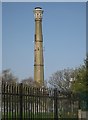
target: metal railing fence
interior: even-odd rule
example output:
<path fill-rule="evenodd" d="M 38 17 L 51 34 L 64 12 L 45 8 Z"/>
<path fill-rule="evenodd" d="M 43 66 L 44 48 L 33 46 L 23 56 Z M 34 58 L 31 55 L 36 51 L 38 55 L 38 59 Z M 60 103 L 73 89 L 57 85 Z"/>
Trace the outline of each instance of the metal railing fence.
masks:
<path fill-rule="evenodd" d="M 71 97 L 71 94 L 66 93 L 62 93 L 60 92 L 56 89 L 40 88 L 36 88 L 21 84 L 9 84 L 5 82 L 2 82 L 2 120 L 28 120 L 33 120 L 41 118 L 41 120 L 44 119 L 50 118 L 52 120 L 58 120 L 60 118 L 74 118 L 76 119 L 77 117 L 79 105 L 79 102 L 77 98 L 76 99 L 72 99 L 75 97 Z"/>

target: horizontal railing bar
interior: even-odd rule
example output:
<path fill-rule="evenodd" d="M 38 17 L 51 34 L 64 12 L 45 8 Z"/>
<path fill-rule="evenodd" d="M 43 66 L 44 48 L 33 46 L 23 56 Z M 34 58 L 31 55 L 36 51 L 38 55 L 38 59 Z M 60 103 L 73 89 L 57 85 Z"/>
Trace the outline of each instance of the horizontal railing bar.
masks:
<path fill-rule="evenodd" d="M 40 98 L 39 97 L 49 98 L 53 98 L 54 100 L 54 96 L 49 96 L 41 95 L 37 95 L 25 94 L 21 94 L 23 96 L 36 97 Z M 74 98 L 64 97 L 57 96 L 57 97 L 59 100 L 62 99 L 68 99 L 69 98 L 69 100 L 79 100 L 79 98 Z M 20 96 L 20 94 L 9 93 L 2 93 L 2 95 L 10 95 L 15 96 L 13 95 L 17 96 Z"/>

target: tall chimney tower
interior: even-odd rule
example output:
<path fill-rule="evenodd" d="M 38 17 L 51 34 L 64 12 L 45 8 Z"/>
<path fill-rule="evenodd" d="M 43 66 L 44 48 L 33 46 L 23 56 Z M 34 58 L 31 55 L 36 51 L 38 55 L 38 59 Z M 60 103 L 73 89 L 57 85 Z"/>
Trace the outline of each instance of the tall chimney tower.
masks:
<path fill-rule="evenodd" d="M 34 50 L 34 80 L 41 86 L 45 85 L 44 84 L 44 67 L 43 52 L 43 42 L 42 27 L 42 17 L 43 11 L 41 7 L 36 7 L 34 10 L 35 24 L 35 35 Z"/>

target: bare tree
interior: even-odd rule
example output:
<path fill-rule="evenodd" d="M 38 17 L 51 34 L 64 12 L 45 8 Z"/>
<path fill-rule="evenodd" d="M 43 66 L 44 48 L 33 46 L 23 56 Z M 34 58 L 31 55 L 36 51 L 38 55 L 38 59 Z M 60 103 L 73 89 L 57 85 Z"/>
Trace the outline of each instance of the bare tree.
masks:
<path fill-rule="evenodd" d="M 37 88 L 41 87 L 41 86 L 38 82 L 34 81 L 35 80 L 31 77 L 27 78 L 26 78 L 21 81 L 24 85 L 27 85 L 31 87 L 39 87 Z M 45 79 L 44 83 L 44 87 L 43 85 L 42 87 L 46 88 L 47 86 L 47 81 Z"/>
<path fill-rule="evenodd" d="M 18 81 L 18 78 L 14 76 L 10 69 L 6 69 L 8 70 L 3 70 L 2 75 L 2 81 L 5 82 L 10 83 L 8 84 L 15 83 Z"/>
<path fill-rule="evenodd" d="M 34 81 L 32 77 L 28 77 L 30 78 L 26 78 L 21 81 L 23 84 L 33 87 L 34 85 Z"/>
<path fill-rule="evenodd" d="M 57 88 L 61 91 L 69 91 L 70 90 L 70 86 L 71 80 L 74 76 L 73 72 L 74 74 L 74 70 L 72 69 L 67 68 L 69 69 L 65 69 L 63 70 L 57 71 L 51 75 L 49 79 L 49 83 L 52 87 Z"/>

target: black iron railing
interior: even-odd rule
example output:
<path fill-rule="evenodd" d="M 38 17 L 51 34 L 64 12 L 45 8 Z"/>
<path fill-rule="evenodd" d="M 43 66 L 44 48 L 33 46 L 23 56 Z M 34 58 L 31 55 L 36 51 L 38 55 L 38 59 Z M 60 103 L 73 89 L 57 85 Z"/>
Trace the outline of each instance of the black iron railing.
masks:
<path fill-rule="evenodd" d="M 61 118 L 77 118 L 78 104 L 79 106 L 78 101 L 70 97 L 72 96 L 66 93 L 61 93 L 56 89 L 40 88 L 36 88 L 21 84 L 9 84 L 5 82 L 3 82 L 2 85 L 2 120 L 30 120 L 34 119 L 33 120 L 41 118 L 41 120 L 44 119 L 50 118 L 52 120 L 57 120 Z"/>

